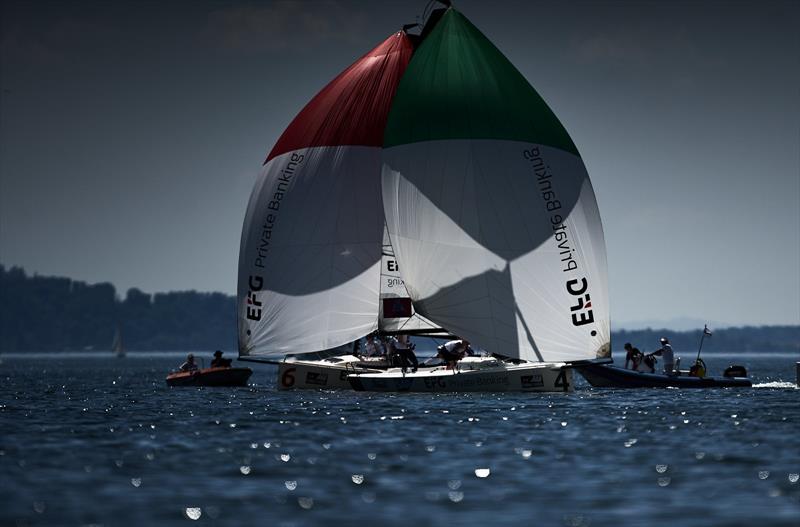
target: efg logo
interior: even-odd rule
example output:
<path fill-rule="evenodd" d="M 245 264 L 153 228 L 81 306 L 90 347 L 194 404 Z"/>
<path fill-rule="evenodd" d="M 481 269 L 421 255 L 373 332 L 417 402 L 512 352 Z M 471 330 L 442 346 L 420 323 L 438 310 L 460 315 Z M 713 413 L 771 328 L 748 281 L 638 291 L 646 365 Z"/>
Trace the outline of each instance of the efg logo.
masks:
<path fill-rule="evenodd" d="M 249 290 L 247 297 L 246 317 L 250 320 L 260 321 L 262 313 L 262 309 L 261 308 L 263 304 L 257 300 L 256 295 L 257 292 L 261 291 L 263 284 L 263 277 L 251 275 L 248 282 Z"/>
<path fill-rule="evenodd" d="M 578 326 L 589 324 L 594 322 L 594 317 L 592 309 L 591 300 L 589 293 L 587 293 L 588 287 L 588 283 L 585 277 L 585 278 L 569 280 L 566 284 L 567 291 L 572 295 L 577 297 L 577 304 L 570 307 L 570 310 L 573 312 L 571 316 L 573 325 Z M 597 332 L 593 330 L 591 333 L 592 336 L 596 336 Z"/>

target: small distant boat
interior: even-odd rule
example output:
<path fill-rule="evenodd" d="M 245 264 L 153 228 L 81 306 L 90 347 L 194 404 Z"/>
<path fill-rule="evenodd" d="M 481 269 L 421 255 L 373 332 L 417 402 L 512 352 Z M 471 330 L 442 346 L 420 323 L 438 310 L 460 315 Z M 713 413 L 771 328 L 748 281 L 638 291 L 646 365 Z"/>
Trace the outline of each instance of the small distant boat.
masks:
<path fill-rule="evenodd" d="M 182 371 L 170 373 L 166 378 L 167 384 L 172 387 L 191 386 L 207 386 L 212 387 L 235 386 L 246 386 L 248 380 L 252 374 L 252 370 L 248 368 L 205 368 L 186 372 Z"/>
<path fill-rule="evenodd" d="M 739 366 L 732 366 L 726 369 L 723 376 L 706 376 L 700 377 L 690 375 L 688 371 L 682 371 L 678 374 L 672 375 L 635 371 L 612 365 L 587 363 L 576 367 L 579 373 L 594 387 L 638 388 L 653 387 L 697 388 L 750 387 L 752 383 L 743 367 Z"/>
<path fill-rule="evenodd" d="M 114 353 L 117 358 L 124 358 L 126 355 L 120 327 L 119 324 L 116 328 L 113 341 L 112 342 L 112 353 Z"/>

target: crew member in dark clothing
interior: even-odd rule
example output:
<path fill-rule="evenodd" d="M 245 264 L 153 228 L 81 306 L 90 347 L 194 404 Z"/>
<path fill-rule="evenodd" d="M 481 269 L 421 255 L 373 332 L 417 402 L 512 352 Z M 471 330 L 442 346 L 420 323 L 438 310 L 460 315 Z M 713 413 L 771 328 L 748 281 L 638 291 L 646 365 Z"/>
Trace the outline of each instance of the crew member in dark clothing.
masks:
<path fill-rule="evenodd" d="M 211 368 L 227 368 L 231 367 L 232 359 L 228 359 L 222 358 L 223 352 L 219 350 L 214 352 L 214 358 L 211 362 Z"/>
<path fill-rule="evenodd" d="M 626 351 L 625 369 L 629 369 L 629 362 L 632 370 L 637 371 L 644 358 L 644 356 L 641 351 L 637 348 L 632 346 L 631 343 L 625 343 L 624 348 Z"/>
<path fill-rule="evenodd" d="M 187 359 L 179 368 L 180 371 L 186 372 L 197 371 L 198 367 L 195 361 L 194 355 L 190 352 L 187 356 Z"/>
<path fill-rule="evenodd" d="M 403 373 L 406 373 L 408 367 L 412 367 L 412 373 L 417 371 L 418 367 L 418 360 L 413 350 L 415 346 L 409 340 L 408 335 L 403 334 L 396 337 L 393 342 L 395 351 L 399 359 Z"/>

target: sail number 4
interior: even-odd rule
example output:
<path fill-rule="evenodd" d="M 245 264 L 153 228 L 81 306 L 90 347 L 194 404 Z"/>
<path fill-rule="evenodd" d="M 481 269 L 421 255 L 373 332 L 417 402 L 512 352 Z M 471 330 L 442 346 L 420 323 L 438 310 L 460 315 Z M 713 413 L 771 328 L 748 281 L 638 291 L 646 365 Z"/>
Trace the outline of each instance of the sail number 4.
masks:
<path fill-rule="evenodd" d="M 569 388 L 569 384 L 568 382 L 565 368 L 561 368 L 558 375 L 555 380 L 554 385 L 557 388 L 563 388 L 563 391 L 567 392 Z"/>

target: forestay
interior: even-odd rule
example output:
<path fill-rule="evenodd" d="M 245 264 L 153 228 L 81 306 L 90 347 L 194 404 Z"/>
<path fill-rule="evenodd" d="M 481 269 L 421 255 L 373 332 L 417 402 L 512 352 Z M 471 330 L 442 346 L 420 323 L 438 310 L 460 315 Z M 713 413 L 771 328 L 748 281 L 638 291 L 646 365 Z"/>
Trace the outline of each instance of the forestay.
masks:
<path fill-rule="evenodd" d="M 451 7 L 417 49 L 397 89 L 386 130 L 382 182 L 386 222 L 406 286 L 418 310 L 423 316 L 491 351 L 522 359 L 552 361 L 588 359 L 608 355 L 610 338 L 605 243 L 595 196 L 586 170 L 575 145 L 548 106 L 501 52 L 462 15 Z"/>

